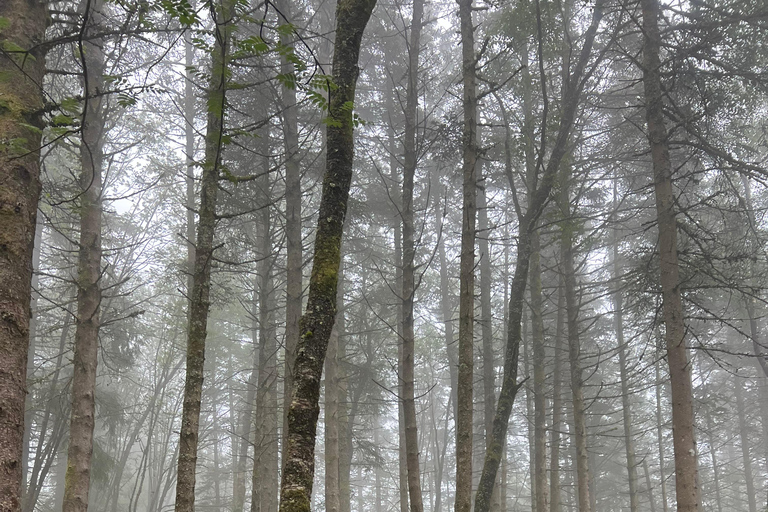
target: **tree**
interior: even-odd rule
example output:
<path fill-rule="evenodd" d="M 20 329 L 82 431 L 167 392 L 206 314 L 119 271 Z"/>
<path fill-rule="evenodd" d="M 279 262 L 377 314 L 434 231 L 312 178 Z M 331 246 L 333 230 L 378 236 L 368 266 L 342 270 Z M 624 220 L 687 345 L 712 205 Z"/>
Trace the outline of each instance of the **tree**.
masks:
<path fill-rule="evenodd" d="M 10 0 L 0 4 L 0 37 L 3 49 L 0 53 L 0 66 L 4 74 L 0 84 L 0 214 L 0 280 L 0 323 L 0 415 L 0 510 L 16 512 L 21 506 L 24 412 L 29 334 L 33 244 L 35 233 L 37 207 L 41 189 L 39 162 L 43 122 L 43 77 L 45 70 L 45 57 L 42 45 L 46 30 L 47 8 L 45 3 L 22 0 Z"/>
<path fill-rule="evenodd" d="M 77 310 L 75 326 L 75 348 L 73 364 L 72 402 L 66 479 L 63 512 L 85 511 L 88 509 L 95 420 L 95 399 L 99 333 L 100 329 L 102 236 L 102 173 L 104 145 L 106 133 L 105 107 L 101 93 L 105 88 L 104 76 L 105 68 L 104 40 L 95 35 L 104 30 L 104 2 L 85 2 L 84 37 L 88 38 L 83 44 L 81 57 L 82 63 L 84 102 L 80 156 L 81 172 L 79 194 L 80 232 L 78 257 L 77 288 Z"/>
<path fill-rule="evenodd" d="M 677 508 L 679 512 L 698 512 L 701 501 L 698 480 L 698 460 L 695 441 L 691 370 L 687 354 L 686 337 L 678 257 L 675 197 L 672 182 L 672 167 L 670 158 L 668 134 L 664 122 L 660 53 L 661 37 L 658 23 L 659 5 L 657 0 L 642 0 L 643 60 L 643 83 L 645 99 L 645 112 L 653 169 L 653 180 L 657 214 L 659 258 L 667 357 L 672 391 L 672 414 L 676 483 Z"/>
<path fill-rule="evenodd" d="M 199 214 L 195 251 L 194 271 L 189 305 L 185 386 L 181 428 L 179 440 L 179 449 L 175 512 L 194 512 L 200 409 L 201 405 L 208 317 L 210 306 L 211 269 L 213 261 L 215 227 L 217 218 L 216 208 L 221 166 L 222 141 L 227 83 L 227 67 L 234 9 L 234 1 L 223 0 L 210 9 L 215 22 L 215 40 L 212 54 L 211 73 L 207 101 L 208 109 L 205 142 L 205 158 L 202 171 Z"/>
<path fill-rule="evenodd" d="M 363 33 L 375 5 L 375 0 L 341 0 L 337 4 L 332 83 L 329 88 L 326 171 L 324 179 L 315 242 L 314 255 L 306 311 L 301 321 L 301 335 L 297 349 L 293 372 L 293 393 L 288 414 L 287 429 L 284 438 L 287 444 L 279 507 L 280 512 L 306 512 L 310 510 L 314 468 L 314 448 L 319 410 L 320 381 L 328 343 L 336 312 L 336 300 L 343 228 L 353 171 L 354 135 L 353 110 L 356 84 L 359 73 L 358 60 Z"/>

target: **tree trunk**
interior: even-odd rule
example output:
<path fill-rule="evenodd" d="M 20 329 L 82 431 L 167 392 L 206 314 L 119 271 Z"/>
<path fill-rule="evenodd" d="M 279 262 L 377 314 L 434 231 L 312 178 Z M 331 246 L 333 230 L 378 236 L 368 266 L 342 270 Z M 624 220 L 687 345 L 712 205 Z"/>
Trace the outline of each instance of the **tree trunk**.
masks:
<path fill-rule="evenodd" d="M 552 418 L 550 465 L 550 512 L 561 512 L 560 477 L 560 454 L 561 438 L 560 434 L 562 413 L 562 356 L 565 334 L 565 291 L 562 276 L 559 281 L 558 292 L 558 304 L 556 324 L 556 332 L 554 354 Z"/>
<path fill-rule="evenodd" d="M 287 432 L 287 412 L 290 406 L 293 383 L 293 362 L 299 338 L 299 323 L 301 315 L 302 297 L 302 262 L 301 204 L 302 198 L 299 161 L 298 112 L 296 101 L 296 92 L 294 88 L 284 86 L 281 91 L 283 115 L 283 132 L 285 151 L 285 201 L 286 273 L 286 310 L 283 403 L 283 433 Z M 281 55 L 281 73 L 286 74 L 294 72 L 294 65 L 288 58 L 288 53 L 284 52 Z M 287 20 L 293 20 L 290 2 L 283 0 L 279 0 L 277 4 L 281 12 Z M 294 44 L 294 37 L 281 32 L 281 43 L 289 49 Z M 283 442 L 282 449 L 283 465 L 286 458 L 285 448 L 287 443 Z"/>
<path fill-rule="evenodd" d="M 570 200 L 566 183 L 570 180 L 570 173 L 565 173 L 562 186 L 561 209 L 564 218 L 561 236 L 561 261 L 564 280 L 567 317 L 567 325 L 573 413 L 574 441 L 576 453 L 576 474 L 578 497 L 578 512 L 591 512 L 589 485 L 590 478 L 589 457 L 587 446 L 587 432 L 585 402 L 583 392 L 583 380 L 580 357 L 579 314 L 580 306 L 578 296 L 573 251 L 573 223 L 570 210 Z"/>
<path fill-rule="evenodd" d="M 343 314 L 341 310 L 343 303 L 343 278 L 340 276 L 337 303 L 337 309 L 336 320 L 330 336 L 325 364 L 325 408 L 324 412 L 325 432 L 325 508 L 327 512 L 340 512 L 340 426 L 343 420 L 340 416 L 339 407 L 340 403 L 339 374 L 339 343 L 340 339 L 339 324 L 339 316 Z M 343 259 L 339 273 L 343 276 Z"/>
<path fill-rule="evenodd" d="M 190 298 L 187 340 L 186 371 L 177 474 L 175 512 L 194 512 L 197 455 L 201 404 L 208 316 L 210 305 L 210 279 L 214 248 L 213 244 L 216 219 L 216 207 L 222 146 L 221 147 L 227 79 L 226 74 L 231 28 L 232 0 L 223 0 L 213 17 L 216 21 L 215 30 L 216 35 L 212 58 L 211 78 L 207 101 L 207 123 L 205 141 L 205 160 L 202 171 L 198 228 L 196 238 L 193 283 Z"/>
<path fill-rule="evenodd" d="M 356 81 L 359 73 L 358 60 L 363 32 L 375 5 L 375 0 L 340 0 L 337 5 L 333 68 L 333 83 L 337 86 L 330 91 L 326 173 L 323 185 L 306 313 L 301 319 L 301 336 L 297 348 L 293 374 L 294 386 L 288 417 L 286 460 L 281 485 L 280 512 L 306 512 L 310 509 L 314 470 L 314 449 L 319 408 L 320 381 L 328 343 L 336 312 L 336 296 L 341 250 L 341 240 L 353 168 L 354 138 L 352 112 L 347 106 L 354 101 Z"/>
<path fill-rule="evenodd" d="M 0 248 L 0 337 L 0 403 L 4 404 L 0 409 L 0 509 L 16 512 L 21 507 L 26 370 L 28 357 L 33 247 L 38 203 L 41 189 L 39 167 L 42 121 L 43 93 L 40 87 L 45 70 L 44 53 L 39 49 L 27 53 L 0 52 L 0 67 L 5 74 L 0 86 L 0 174 Z M 43 41 L 48 17 L 46 3 L 23 0 L 6 0 L 0 3 L 0 19 L 9 20 L 2 32 L 3 39 L 23 49 L 36 48 Z"/>
<path fill-rule="evenodd" d="M 658 0 L 642 0 L 642 26 L 644 38 L 643 53 L 643 77 L 646 117 L 653 169 L 653 176 L 659 238 L 660 276 L 663 304 L 663 318 L 666 330 L 667 360 L 669 365 L 672 394 L 672 426 L 675 461 L 677 512 L 698 512 L 701 500 L 699 487 L 694 424 L 691 372 L 685 341 L 685 326 L 679 272 L 675 199 L 672 183 L 672 168 L 670 159 L 668 136 L 664 121 L 660 55 L 661 38 L 658 24 L 659 10 Z"/>
<path fill-rule="evenodd" d="M 456 436 L 456 483 L 455 512 L 469 512 L 471 508 L 472 478 L 473 418 L 474 316 L 474 281 L 476 224 L 477 164 L 478 157 L 477 120 L 478 102 L 476 88 L 477 59 L 474 46 L 474 26 L 472 20 L 473 0 L 458 0 L 462 50 L 463 110 L 463 125 L 462 140 L 463 162 L 462 166 L 463 186 L 462 227 L 460 265 L 460 293 Z"/>
<path fill-rule="evenodd" d="M 662 498 L 662 512 L 668 512 L 668 504 L 666 487 L 665 464 L 665 446 L 663 436 L 662 409 L 661 406 L 662 397 L 661 396 L 662 392 L 661 371 L 660 373 L 659 361 L 661 357 L 659 347 L 657 347 L 656 360 L 654 364 L 655 376 L 656 421 L 657 444 L 659 455 L 659 476 L 661 484 Z"/>
<path fill-rule="evenodd" d="M 85 101 L 80 152 L 81 173 L 79 194 L 80 236 L 78 244 L 77 307 L 73 366 L 71 415 L 63 512 L 84 512 L 88 509 L 95 414 L 95 395 L 101 296 L 100 281 L 101 276 L 102 182 L 103 146 L 105 138 L 105 118 L 100 91 L 104 89 L 105 58 L 101 38 L 83 41 L 82 69 Z M 99 0 L 92 3 L 84 1 L 85 34 L 94 34 L 103 28 L 103 2 Z"/>
<path fill-rule="evenodd" d="M 257 414 L 255 419 L 254 464 L 252 476 L 252 489 L 251 512 L 277 512 L 278 438 L 277 391 L 277 343 L 273 317 L 274 303 L 273 299 L 274 287 L 272 272 L 275 260 L 272 247 L 273 233 L 271 225 L 271 200 L 269 172 L 270 165 L 269 156 L 269 126 L 266 122 L 260 132 L 258 153 L 262 155 L 259 176 L 256 181 L 258 192 L 260 209 L 258 213 L 256 231 L 259 257 L 258 270 L 258 282 L 254 289 L 255 300 L 258 304 L 258 317 L 254 307 L 253 318 L 258 318 L 259 348 L 258 381 L 255 407 Z"/>
<path fill-rule="evenodd" d="M 739 435 L 741 447 L 744 473 L 744 479 L 749 509 L 749 512 L 757 512 L 756 496 L 753 475 L 749 436 L 749 428 L 746 416 L 746 406 L 744 402 L 742 379 L 736 377 L 734 384 L 734 392 L 736 400 L 737 412 L 739 427 Z"/>
<path fill-rule="evenodd" d="M 717 457 L 717 450 L 715 446 L 715 439 L 713 434 L 714 428 L 714 424 L 711 415 L 707 410 L 706 417 L 707 428 L 709 435 L 709 442 L 710 454 L 713 470 L 713 483 L 716 499 L 717 512 L 722 512 L 722 507 L 719 465 Z"/>
<path fill-rule="evenodd" d="M 622 264 L 620 258 L 618 228 L 614 226 L 613 233 L 613 272 L 614 288 L 613 292 L 614 314 L 614 323 L 618 348 L 622 401 L 622 409 L 628 479 L 628 486 L 630 501 L 630 512 L 638 512 L 639 508 L 638 478 L 632 424 L 631 403 L 624 332 L 623 299 L 621 289 Z M 613 192 L 613 204 L 615 212 L 618 205 L 617 198 L 617 177 L 615 178 Z"/>
<path fill-rule="evenodd" d="M 414 191 L 414 180 L 417 162 L 418 66 L 424 0 L 414 0 L 409 43 L 408 78 L 406 93 L 402 208 L 401 212 L 402 222 L 403 265 L 402 270 L 402 347 L 400 363 L 400 370 L 402 381 L 403 416 L 404 421 L 407 475 L 410 508 L 410 512 L 423 512 L 420 478 L 418 438 L 414 383 L 415 334 L 414 330 L 415 256 L 414 221 L 413 201 Z"/>

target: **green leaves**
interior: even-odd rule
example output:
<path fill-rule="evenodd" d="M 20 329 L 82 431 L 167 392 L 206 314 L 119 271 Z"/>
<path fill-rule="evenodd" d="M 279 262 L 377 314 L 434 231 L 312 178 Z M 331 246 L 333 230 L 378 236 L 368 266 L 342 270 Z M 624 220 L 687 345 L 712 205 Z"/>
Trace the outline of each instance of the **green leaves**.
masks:
<path fill-rule="evenodd" d="M 172 18 L 177 20 L 183 25 L 188 27 L 198 24 L 200 21 L 198 14 L 193 8 L 188 0 L 160 0 L 156 2 L 155 6 L 166 13 Z"/>

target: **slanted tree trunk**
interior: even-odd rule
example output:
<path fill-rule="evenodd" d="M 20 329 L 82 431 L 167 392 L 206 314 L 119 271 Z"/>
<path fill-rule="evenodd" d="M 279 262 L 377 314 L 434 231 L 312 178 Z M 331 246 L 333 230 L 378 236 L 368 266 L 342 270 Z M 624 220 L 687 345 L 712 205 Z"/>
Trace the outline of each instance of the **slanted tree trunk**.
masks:
<path fill-rule="evenodd" d="M 102 181 L 103 148 L 105 137 L 105 114 L 100 93 L 104 88 L 105 57 L 103 51 L 103 38 L 87 39 L 83 43 L 82 61 L 84 92 L 84 106 L 80 155 L 81 170 L 79 195 L 80 233 L 78 245 L 77 306 L 72 385 L 72 400 L 63 512 L 85 512 L 88 507 L 95 418 L 95 395 L 101 296 L 100 281 L 101 275 Z M 103 2 L 99 0 L 92 2 L 83 2 L 86 35 L 93 35 L 103 28 Z"/>
<path fill-rule="evenodd" d="M 316 234 L 313 264 L 306 311 L 301 321 L 301 333 L 294 364 L 294 387 L 288 417 L 286 460 L 282 477 L 279 512 L 306 512 L 310 509 L 314 470 L 314 449 L 319 411 L 320 381 L 328 343 L 336 312 L 336 297 L 341 251 L 341 240 L 353 168 L 354 137 L 352 112 L 347 106 L 354 101 L 356 84 L 359 72 L 358 60 L 363 33 L 375 5 L 375 0 L 340 0 L 337 6 L 333 66 L 333 80 L 335 87 L 329 93 L 329 121 L 327 129 L 327 160 Z"/>
<path fill-rule="evenodd" d="M 685 328 L 678 262 L 676 214 L 668 136 L 664 121 L 660 54 L 661 38 L 658 24 L 659 12 L 659 0 L 642 0 L 643 64 L 643 82 L 645 98 L 645 111 L 653 169 L 653 177 L 659 238 L 660 278 L 662 294 L 667 356 L 669 366 L 672 395 L 672 425 L 675 462 L 677 508 L 678 512 L 698 512 L 701 502 L 699 489 L 692 392 L 691 371 L 685 341 Z"/>
<path fill-rule="evenodd" d="M 47 3 L 24 0 L 6 0 L 0 3 L 0 19 L 9 20 L 2 33 L 2 38 L 29 52 L 0 52 L 0 67 L 4 74 L 0 88 L 0 242 L 0 354 L 0 401 L 3 405 L 0 409 L 0 509 L 15 512 L 21 508 L 25 396 L 26 392 L 26 370 L 28 357 L 33 245 L 38 203 L 41 189 L 39 168 L 40 148 L 43 123 L 42 119 L 43 95 L 41 87 L 45 70 L 45 59 L 39 44 L 44 40 L 47 18 Z"/>
<path fill-rule="evenodd" d="M 519 218 L 518 256 L 509 294 L 507 337 L 502 385 L 495 413 L 491 442 L 487 448 L 482 472 L 475 498 L 474 512 L 489 512 L 493 488 L 504 448 L 509 419 L 519 386 L 517 379 L 519 348 L 522 336 L 521 324 L 523 315 L 525 292 L 531 253 L 531 234 L 552 190 L 554 181 L 567 150 L 567 145 L 573 125 L 583 86 L 583 77 L 592 52 L 592 47 L 603 13 L 603 0 L 596 0 L 590 25 L 584 35 L 584 40 L 577 64 L 566 83 L 561 117 L 556 139 L 549 158 L 535 189 L 530 193 L 527 211 L 522 216 L 517 206 Z"/>
<path fill-rule="evenodd" d="M 474 45 L 474 27 L 472 19 L 473 0 L 458 0 L 462 51 L 463 109 L 463 125 L 462 140 L 463 162 L 462 166 L 463 186 L 462 227 L 460 263 L 460 283 L 457 402 L 456 431 L 456 481 L 455 512 L 469 512 L 471 507 L 472 480 L 473 418 L 474 316 L 474 287 L 476 224 L 476 211 L 478 142 L 477 138 L 478 104 L 476 87 L 477 61 Z"/>
<path fill-rule="evenodd" d="M 403 255 L 402 264 L 402 346 L 400 364 L 402 384 L 403 417 L 404 421 L 407 475 L 410 508 L 410 512 L 423 512 L 423 507 L 420 478 L 418 436 L 414 384 L 415 333 L 414 328 L 415 261 L 414 213 L 413 209 L 414 179 L 417 163 L 418 67 L 424 0 L 414 0 L 408 51 L 409 56 L 407 77 L 405 119 L 403 183 L 402 198 L 402 245 Z"/>
<path fill-rule="evenodd" d="M 205 142 L 205 158 L 202 171 L 200 195 L 199 218 L 196 239 L 194 268 L 190 298 L 187 339 L 186 371 L 177 474 L 175 512 L 194 512 L 195 492 L 200 410 L 201 406 L 208 316 L 210 305 L 210 281 L 213 259 L 217 196 L 222 147 L 221 138 L 223 127 L 227 76 L 226 72 L 232 23 L 233 0 L 223 0 L 216 8 L 215 42 L 212 57 L 211 77 L 207 100 L 208 108 Z"/>

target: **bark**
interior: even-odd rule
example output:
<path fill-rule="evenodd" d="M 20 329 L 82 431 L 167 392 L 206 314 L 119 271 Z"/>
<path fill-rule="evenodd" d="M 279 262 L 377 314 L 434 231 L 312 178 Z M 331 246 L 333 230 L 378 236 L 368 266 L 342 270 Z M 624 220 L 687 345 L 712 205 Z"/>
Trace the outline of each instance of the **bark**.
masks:
<path fill-rule="evenodd" d="M 44 53 L 36 47 L 44 40 L 47 16 L 47 4 L 25 0 L 7 0 L 0 3 L 0 18 L 8 20 L 1 37 L 29 53 L 0 52 L 0 65 L 5 77 L 0 82 L 0 198 L 0 284 L 0 351 L 3 355 L 0 359 L 0 425 L 0 510 L 19 511 L 21 507 L 26 370 L 28 358 L 32 265 L 37 209 L 41 189 L 39 168 L 40 148 L 43 123 L 41 114 L 43 103 L 41 86 L 45 69 Z"/>
<path fill-rule="evenodd" d="M 414 0 L 408 51 L 409 57 L 408 64 L 405 117 L 403 181 L 402 200 L 402 243 L 403 257 L 401 298 L 402 302 L 402 346 L 400 364 L 402 386 L 403 418 L 404 422 L 407 476 L 410 508 L 410 512 L 423 512 L 423 506 L 420 479 L 418 439 L 414 384 L 415 333 L 414 326 L 415 263 L 414 214 L 413 208 L 414 180 L 417 163 L 418 65 L 424 0 Z"/>
<path fill-rule="evenodd" d="M 459 321 L 456 435 L 456 481 L 455 512 L 469 512 L 471 508 L 472 479 L 473 417 L 474 317 L 474 287 L 476 225 L 477 163 L 479 150 L 477 136 L 477 119 L 478 101 L 476 88 L 477 76 L 477 60 L 474 45 L 474 27 L 472 19 L 473 0 L 458 0 L 462 51 L 463 111 L 462 149 L 463 153 L 462 175 L 463 179 L 462 232 L 461 236 Z"/>
<path fill-rule="evenodd" d="M 734 392 L 736 400 L 737 412 L 739 427 L 739 435 L 741 447 L 744 475 L 749 512 L 757 512 L 756 494 L 755 491 L 749 436 L 749 424 L 746 417 L 746 406 L 744 402 L 743 389 L 743 383 L 740 378 L 736 378 L 734 384 Z"/>
<path fill-rule="evenodd" d="M 200 410 L 201 406 L 208 316 L 210 305 L 210 279 L 213 260 L 217 196 L 222 147 L 221 142 L 227 84 L 226 71 L 232 26 L 231 19 L 233 0 L 224 0 L 216 8 L 215 41 L 212 57 L 211 77 L 207 101 L 207 121 L 205 141 L 205 157 L 201 179 L 199 218 L 196 237 L 193 280 L 189 308 L 187 339 L 186 370 L 177 473 L 175 512 L 194 512 L 195 492 Z"/>
<path fill-rule="evenodd" d="M 314 469 L 314 449 L 319 411 L 320 381 L 328 343 L 336 312 L 336 298 L 342 234 L 352 176 L 354 141 L 352 112 L 347 106 L 354 101 L 356 81 L 359 73 L 358 60 L 363 32 L 375 5 L 375 0 L 340 0 L 337 6 L 337 20 L 333 64 L 333 81 L 336 87 L 330 91 L 326 170 L 321 199 L 306 312 L 301 321 L 301 336 L 297 348 L 293 374 L 294 386 L 288 417 L 286 460 L 282 478 L 279 512 L 306 512 L 310 509 Z"/>
<path fill-rule="evenodd" d="M 622 404 L 624 435 L 628 480 L 628 486 L 630 501 L 630 512 L 638 512 L 639 508 L 638 478 L 632 424 L 631 404 L 624 332 L 623 301 L 621 290 L 622 265 L 620 257 L 619 246 L 618 228 L 613 229 L 613 272 L 614 288 L 613 292 L 614 314 L 614 324 L 618 348 Z M 614 181 L 614 211 L 617 206 L 617 188 L 616 181 Z"/>
<path fill-rule="evenodd" d="M 281 91 L 283 114 L 283 134 L 285 150 L 285 199 L 286 275 L 286 313 L 283 400 L 283 432 L 287 432 L 287 412 L 290 406 L 293 384 L 292 377 L 295 352 L 299 339 L 299 321 L 301 316 L 302 296 L 302 261 L 301 204 L 301 179 L 299 161 L 298 116 L 295 88 L 283 87 Z M 290 62 L 286 53 L 281 53 L 281 73 L 286 74 L 294 72 L 294 65 Z M 290 1 L 280 0 L 277 4 L 282 14 L 289 20 L 293 20 Z M 295 39 L 281 32 L 281 43 L 287 47 L 292 47 Z M 285 448 L 287 443 L 283 443 L 283 452 L 282 461 L 286 459 Z"/>
<path fill-rule="evenodd" d="M 653 169 L 653 177 L 659 239 L 660 277 L 663 305 L 663 319 L 665 323 L 667 360 L 669 365 L 672 394 L 672 426 L 675 461 L 677 512 L 698 512 L 701 502 L 699 489 L 692 392 L 691 371 L 685 341 L 685 325 L 678 262 L 676 214 L 668 136 L 664 121 L 660 53 L 661 39 L 658 22 L 659 12 L 659 0 L 641 0 L 643 39 L 643 80 L 645 100 L 645 111 Z"/>
<path fill-rule="evenodd" d="M 527 212 L 519 218 L 518 253 L 509 296 L 507 336 L 502 385 L 495 413 L 491 442 L 487 449 L 483 468 L 475 499 L 475 512 L 488 512 L 496 475 L 504 449 L 510 414 L 519 385 L 517 381 L 517 371 L 525 291 L 530 261 L 531 247 L 531 234 L 552 190 L 553 183 L 567 150 L 567 146 L 584 83 L 585 71 L 591 55 L 592 47 L 603 13 L 603 0 L 598 0 L 595 5 L 590 25 L 584 35 L 584 41 L 577 64 L 567 81 L 558 133 L 549 158 L 536 189 L 531 192 Z"/>
<path fill-rule="evenodd" d="M 73 366 L 71 414 L 63 512 L 86 511 L 88 507 L 95 414 L 95 397 L 101 294 L 100 286 L 102 247 L 101 241 L 102 221 L 102 173 L 105 120 L 101 96 L 96 94 L 104 88 L 105 59 L 102 38 L 82 42 L 83 83 L 85 96 L 80 157 L 81 170 L 79 196 L 80 230 L 78 246 L 77 307 Z M 84 13 L 85 35 L 92 35 L 103 27 L 103 1 L 83 2 L 88 11 Z"/>
<path fill-rule="evenodd" d="M 42 216 L 38 215 L 36 221 L 32 266 L 33 272 L 31 286 L 32 293 L 30 306 L 29 341 L 26 378 L 28 389 L 28 394 L 25 406 L 23 446 L 22 451 L 22 506 L 25 506 L 27 498 L 27 484 L 29 473 L 30 440 L 32 432 L 31 425 L 34 414 L 34 410 L 31 403 L 31 394 L 29 390 L 34 379 L 36 345 L 39 290 L 39 274 L 43 226 L 42 221 Z"/>

